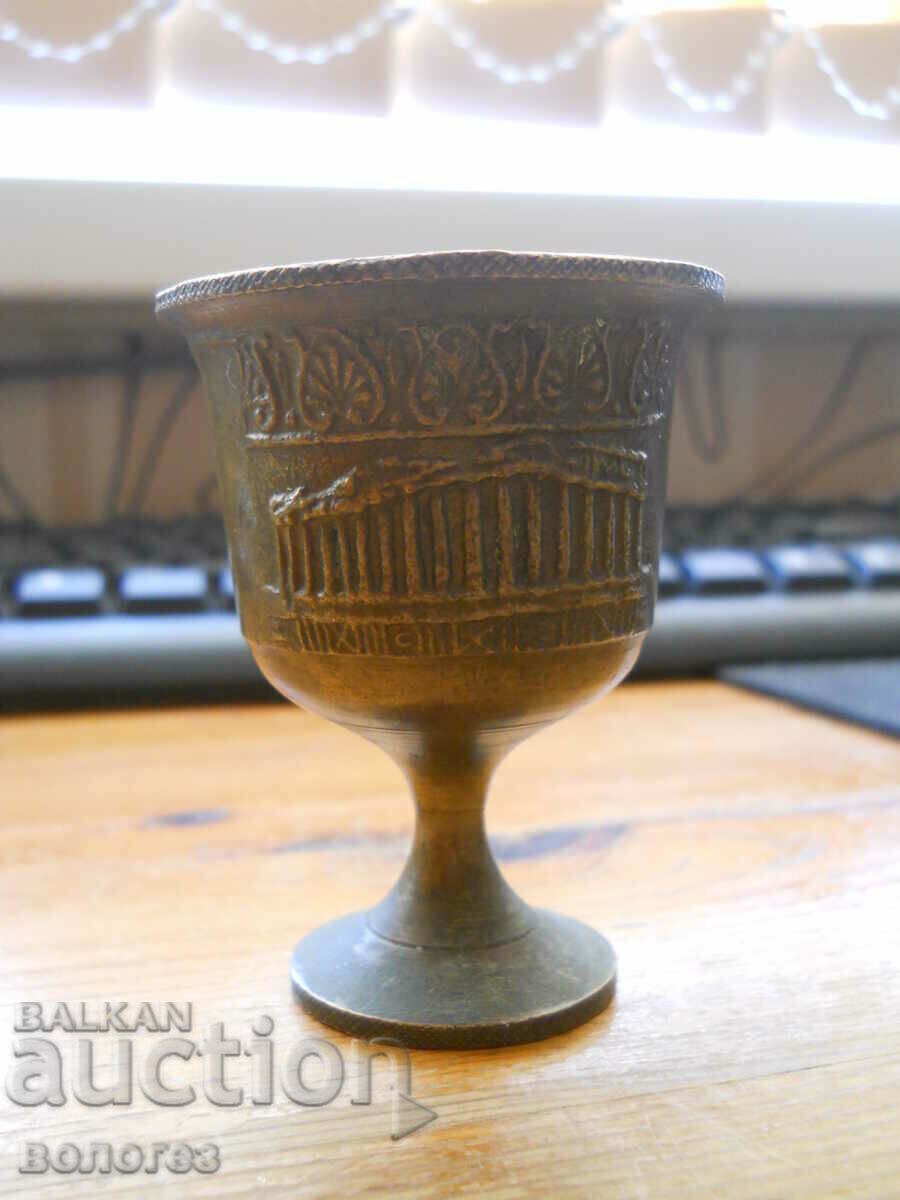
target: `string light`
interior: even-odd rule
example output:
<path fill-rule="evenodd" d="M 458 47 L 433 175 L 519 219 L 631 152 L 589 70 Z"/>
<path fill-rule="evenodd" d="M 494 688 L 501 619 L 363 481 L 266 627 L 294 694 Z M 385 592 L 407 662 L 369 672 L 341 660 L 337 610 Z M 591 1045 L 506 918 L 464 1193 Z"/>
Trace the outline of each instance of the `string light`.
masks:
<path fill-rule="evenodd" d="M 279 41 L 246 22 L 242 16 L 221 6 L 216 0 L 195 0 L 196 7 L 215 17 L 223 30 L 240 38 L 251 51 L 267 54 L 283 65 L 302 63 L 315 66 L 325 65 L 336 57 L 353 54 L 366 42 L 378 36 L 390 25 L 406 15 L 410 11 L 409 6 L 402 7 L 393 0 L 387 0 L 369 17 L 362 19 L 349 29 L 324 41 L 300 45 Z"/>
<path fill-rule="evenodd" d="M 584 56 L 598 49 L 605 40 L 633 26 L 643 39 L 668 91 L 696 113 L 732 113 L 741 101 L 755 91 L 776 50 L 792 35 L 801 37 L 836 94 L 861 118 L 882 121 L 891 120 L 900 108 L 900 77 L 875 100 L 867 100 L 848 82 L 825 47 L 820 32 L 777 9 L 770 10 L 770 22 L 724 89 L 704 94 L 688 82 L 665 45 L 660 24 L 646 17 L 625 17 L 619 6 L 604 9 L 574 35 L 561 50 L 546 60 L 523 64 L 500 58 L 448 10 L 425 0 L 386 0 L 373 13 L 342 33 L 316 43 L 298 44 L 279 41 L 215 0 L 193 0 L 196 8 L 213 16 L 225 31 L 239 37 L 250 51 L 267 54 L 281 64 L 324 65 L 337 57 L 351 55 L 395 23 L 417 11 L 427 17 L 479 68 L 508 85 L 547 84 L 561 74 L 575 70 Z M 109 49 L 119 37 L 132 31 L 151 16 L 157 18 L 179 4 L 182 0 L 139 0 L 111 24 L 84 41 L 59 44 L 25 33 L 15 21 L 0 19 L 0 44 L 11 44 L 35 60 L 47 59 L 72 64 Z"/>
<path fill-rule="evenodd" d="M 835 62 L 826 51 L 820 34 L 811 28 L 794 26 L 814 56 L 817 66 L 827 77 L 835 93 L 848 104 L 852 111 L 858 116 L 874 120 L 885 121 L 890 120 L 900 106 L 900 87 L 896 82 L 885 90 L 881 97 L 873 101 L 866 100 L 851 86 L 839 71 Z"/>
<path fill-rule="evenodd" d="M 0 21 L 0 43 L 12 44 L 21 50 L 29 57 L 36 60 L 48 59 L 70 64 L 78 63 L 88 56 L 107 51 L 119 37 L 134 30 L 152 14 L 159 15 L 179 0 L 139 0 L 131 8 L 124 12 L 108 27 L 101 30 L 85 41 L 56 45 L 45 39 L 34 37 L 26 33 L 13 21 Z"/>
<path fill-rule="evenodd" d="M 550 59 L 523 65 L 501 59 L 479 41 L 473 32 L 453 17 L 446 9 L 432 5 L 425 5 L 424 14 L 448 36 L 454 46 L 466 53 L 477 68 L 493 75 L 501 82 L 509 85 L 532 84 L 547 84 L 561 73 L 574 70 L 585 55 L 598 48 L 602 41 L 624 29 L 624 21 L 618 12 L 603 11 L 574 35 L 566 45 Z"/>
<path fill-rule="evenodd" d="M 667 90 L 685 103 L 695 113 L 732 113 L 741 100 L 752 94 L 759 85 L 761 75 L 768 68 L 774 51 L 790 35 L 786 27 L 779 28 L 771 21 L 762 31 L 754 47 L 746 54 L 741 67 L 732 77 L 725 88 L 710 94 L 705 94 L 691 86 L 679 71 L 672 56 L 665 48 L 659 26 L 652 21 L 642 20 L 637 23 L 637 30 L 647 45 L 653 62 L 661 74 Z"/>

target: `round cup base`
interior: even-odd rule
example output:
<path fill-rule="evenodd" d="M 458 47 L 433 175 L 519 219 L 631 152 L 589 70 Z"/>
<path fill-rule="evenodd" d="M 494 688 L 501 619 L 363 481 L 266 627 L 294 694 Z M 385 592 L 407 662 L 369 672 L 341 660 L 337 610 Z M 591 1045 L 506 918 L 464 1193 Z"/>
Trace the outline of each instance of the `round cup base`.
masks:
<path fill-rule="evenodd" d="M 293 990 L 305 1010 L 324 1024 L 360 1038 L 390 1037 L 410 1048 L 467 1049 L 505 1046 L 540 1040 L 569 1030 L 592 1018 L 609 1004 L 615 992 L 616 959 L 608 939 L 577 920 L 543 910 L 533 910 L 534 921 L 526 935 L 492 947 L 442 949 L 410 946 L 385 939 L 370 929 L 365 912 L 351 914 L 322 925 L 300 941 L 293 952 L 291 971 Z"/>

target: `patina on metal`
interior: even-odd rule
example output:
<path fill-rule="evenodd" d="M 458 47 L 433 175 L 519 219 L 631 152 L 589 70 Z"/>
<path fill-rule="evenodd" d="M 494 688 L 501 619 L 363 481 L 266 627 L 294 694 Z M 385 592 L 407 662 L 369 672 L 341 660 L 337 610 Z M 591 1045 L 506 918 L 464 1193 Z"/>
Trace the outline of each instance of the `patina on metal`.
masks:
<path fill-rule="evenodd" d="M 722 277 L 706 268 L 654 261 L 474 251 L 287 267 L 191 281 L 159 294 L 156 308 L 186 333 L 211 397 L 224 508 L 243 632 L 262 671 L 286 697 L 354 730 L 386 750 L 406 772 L 417 809 L 413 846 L 406 866 L 390 894 L 370 912 L 341 917 L 307 935 L 293 952 L 292 984 L 305 1009 L 327 1024 L 360 1036 L 389 1035 L 415 1047 L 487 1047 L 529 1041 L 567 1030 L 604 1009 L 615 991 L 615 958 L 607 939 L 576 920 L 529 907 L 504 881 L 486 841 L 483 804 L 496 765 L 520 741 L 617 684 L 633 665 L 652 618 L 663 513 L 668 429 L 676 361 L 688 322 L 722 292 Z"/>

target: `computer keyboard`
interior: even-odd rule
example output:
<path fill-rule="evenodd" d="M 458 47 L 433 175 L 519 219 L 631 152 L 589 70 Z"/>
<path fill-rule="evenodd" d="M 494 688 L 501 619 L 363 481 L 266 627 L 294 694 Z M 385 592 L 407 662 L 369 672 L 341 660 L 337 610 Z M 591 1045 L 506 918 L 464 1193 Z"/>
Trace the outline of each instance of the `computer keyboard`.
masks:
<path fill-rule="evenodd" d="M 0 525 L 0 701 L 103 693 L 111 698 L 190 691 L 221 696 L 263 684 L 239 631 L 223 527 L 217 515 L 175 520 L 119 519 L 103 526 L 45 529 L 23 523 Z M 704 672 L 730 662 L 896 654 L 900 648 L 900 500 L 882 504 L 674 507 L 668 511 L 655 623 L 638 663 L 638 673 Z"/>

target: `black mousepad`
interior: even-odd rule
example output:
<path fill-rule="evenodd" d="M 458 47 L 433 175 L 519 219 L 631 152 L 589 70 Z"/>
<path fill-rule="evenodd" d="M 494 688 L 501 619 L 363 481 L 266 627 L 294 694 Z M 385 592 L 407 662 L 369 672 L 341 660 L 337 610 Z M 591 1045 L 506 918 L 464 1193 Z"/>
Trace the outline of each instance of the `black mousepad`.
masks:
<path fill-rule="evenodd" d="M 873 659 L 784 662 L 729 666 L 720 669 L 716 674 L 725 681 L 900 737 L 900 657 Z"/>

